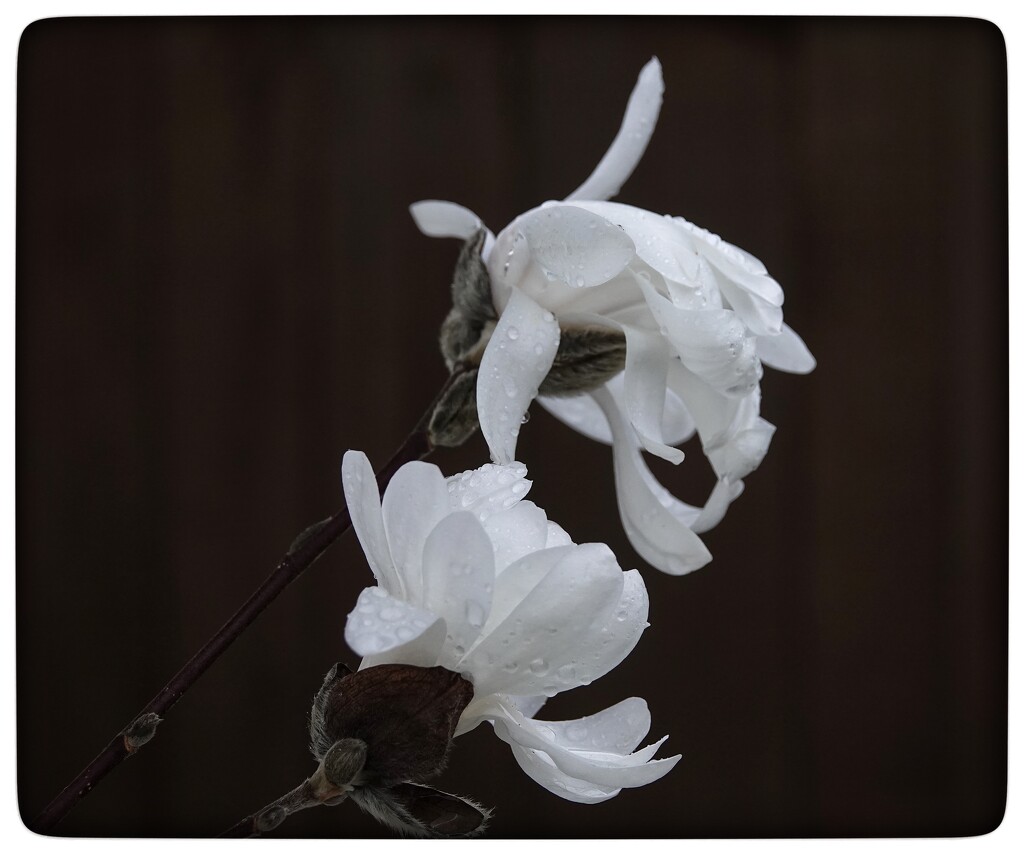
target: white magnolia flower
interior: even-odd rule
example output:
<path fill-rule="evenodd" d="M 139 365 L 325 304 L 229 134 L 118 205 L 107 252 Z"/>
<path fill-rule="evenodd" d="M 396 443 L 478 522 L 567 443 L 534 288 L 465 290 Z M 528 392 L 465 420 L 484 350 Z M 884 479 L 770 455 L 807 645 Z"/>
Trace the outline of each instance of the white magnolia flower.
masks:
<path fill-rule="evenodd" d="M 801 339 L 782 319 L 783 290 L 755 257 L 688 221 L 604 200 L 616 195 L 641 158 L 659 115 L 663 86 L 659 62 L 653 58 L 640 73 L 618 135 L 592 175 L 562 202 L 548 202 L 520 216 L 495 237 L 488 231 L 481 252 L 490 277 L 491 297 L 498 316 L 480 339 L 487 342 L 479 367 L 476 402 L 480 426 L 496 463 L 514 460 L 519 421 L 545 380 L 570 336 L 576 342 L 590 329 L 615 330 L 625 341 L 625 358 L 608 373 L 552 390 L 568 397 L 541 394 L 541 405 L 587 436 L 613 445 L 617 494 L 624 527 L 636 551 L 657 568 L 677 575 L 704 566 L 711 558 L 697 534 L 715 526 L 742 489 L 742 479 L 760 464 L 775 428 L 759 415 L 762 364 L 793 373 L 808 373 L 816 363 Z M 719 480 L 703 509 L 678 501 L 657 483 L 642 459 L 641 449 L 678 464 L 684 457 L 676 446 L 696 433 Z M 473 212 L 449 202 L 427 201 L 412 205 L 412 214 L 424 234 L 468 239 L 484 227 Z"/>
<path fill-rule="evenodd" d="M 408 463 L 397 472 L 380 500 L 371 466 L 362 452 L 348 451 L 342 466 L 344 489 L 353 524 L 378 584 L 363 591 L 345 627 L 346 642 L 363 659 L 360 669 L 383 664 L 439 665 L 461 674 L 473 684 L 474 697 L 460 718 L 456 736 L 489 720 L 527 774 L 550 791 L 570 800 L 592 804 L 615 796 L 621 788 L 645 785 L 665 775 L 680 758 L 651 759 L 664 739 L 633 753 L 648 731 L 651 719 L 644 700 L 633 697 L 590 717 L 564 722 L 544 722 L 532 718 L 549 696 L 587 684 L 611 670 L 633 649 L 647 624 L 648 597 L 638 571 L 623 572 L 605 544 L 577 544 L 536 505 L 523 499 L 530 486 L 523 464 L 489 465 L 445 480 L 436 466 L 419 462 Z"/>

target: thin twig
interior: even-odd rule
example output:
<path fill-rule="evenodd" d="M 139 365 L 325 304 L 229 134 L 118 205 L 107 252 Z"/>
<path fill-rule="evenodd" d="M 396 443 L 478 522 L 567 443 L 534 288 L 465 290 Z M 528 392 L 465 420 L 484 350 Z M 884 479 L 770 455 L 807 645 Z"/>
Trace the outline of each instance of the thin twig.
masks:
<path fill-rule="evenodd" d="M 352 526 L 348 510 L 344 507 L 327 519 L 309 528 L 300 535 L 273 571 L 248 599 L 209 640 L 205 643 L 156 695 L 57 796 L 36 818 L 32 827 L 36 832 L 47 833 L 59 822 L 111 771 L 150 740 L 164 715 L 254 621 L 270 603 Z M 405 463 L 426 457 L 434 448 L 426 429 L 436 405 L 462 373 L 459 369 L 451 374 L 432 404 L 395 454 L 377 473 L 377 482 L 382 491 L 396 471 Z"/>
<path fill-rule="evenodd" d="M 321 805 L 324 801 L 317 797 L 310 780 L 306 780 L 292 791 L 238 822 L 228 830 L 221 834 L 218 838 L 250 838 L 257 837 L 280 826 L 289 815 L 300 810 Z"/>

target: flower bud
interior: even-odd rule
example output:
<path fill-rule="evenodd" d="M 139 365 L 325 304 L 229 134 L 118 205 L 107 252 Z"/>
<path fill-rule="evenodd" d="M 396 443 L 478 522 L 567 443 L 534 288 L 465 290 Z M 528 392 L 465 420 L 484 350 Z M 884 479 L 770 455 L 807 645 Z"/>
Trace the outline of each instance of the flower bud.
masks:
<path fill-rule="evenodd" d="M 342 758 L 342 751 L 353 751 L 352 739 L 365 744 L 365 761 L 359 774 L 360 782 L 384 787 L 406 782 L 420 782 L 436 776 L 445 766 L 455 728 L 462 712 L 474 695 L 472 685 L 458 674 L 441 667 L 424 668 L 397 664 L 386 664 L 338 676 L 336 667 L 330 672 L 314 702 L 310 727 L 312 750 L 318 760 L 323 760 L 326 775 L 343 774 L 357 762 L 356 750 L 351 757 Z M 338 743 L 348 744 L 338 749 Z"/>

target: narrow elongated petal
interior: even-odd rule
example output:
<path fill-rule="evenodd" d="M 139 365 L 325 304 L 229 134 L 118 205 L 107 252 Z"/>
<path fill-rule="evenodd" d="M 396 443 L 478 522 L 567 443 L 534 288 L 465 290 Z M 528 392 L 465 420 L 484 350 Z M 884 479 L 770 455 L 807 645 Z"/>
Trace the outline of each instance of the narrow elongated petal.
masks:
<path fill-rule="evenodd" d="M 650 452 L 677 465 L 684 457 L 683 452 L 666 444 L 662 435 L 662 424 L 664 411 L 667 371 L 670 352 L 668 344 L 661 335 L 642 331 L 626 325 L 623 329 L 627 342 L 627 353 L 624 374 L 624 408 L 644 447 Z"/>
<path fill-rule="evenodd" d="M 573 777 L 560 770 L 546 752 L 523 747 L 512 742 L 510 745 L 514 758 L 526 774 L 545 789 L 571 802 L 586 804 L 600 803 L 618 795 L 622 788 L 607 786 L 599 786 L 593 783 Z"/>
<path fill-rule="evenodd" d="M 378 583 L 386 592 L 399 597 L 404 596 L 404 589 L 393 562 L 383 522 L 380 497 L 374 472 L 364 452 L 351 450 L 344 454 L 342 466 L 342 482 L 348 510 L 355 530 L 372 572 Z"/>
<path fill-rule="evenodd" d="M 583 684 L 577 667 L 570 662 L 581 653 L 580 642 L 609 610 L 620 600 L 623 587 L 623 575 L 612 554 L 602 543 L 567 547 L 569 553 L 543 577 L 501 623 L 486 632 L 484 637 L 465 659 L 464 666 L 472 675 L 477 695 L 496 693 L 551 695 Z"/>
<path fill-rule="evenodd" d="M 430 532 L 449 512 L 448 492 L 444 478 L 436 466 L 418 461 L 408 463 L 400 468 L 389 483 L 382 501 L 382 512 L 384 525 L 393 560 L 403 583 L 406 601 L 416 605 L 422 605 L 422 559 L 424 545 Z"/>
<path fill-rule="evenodd" d="M 664 88 L 660 64 L 657 58 L 652 58 L 642 69 L 629 99 L 621 127 L 607 152 L 587 180 L 566 197 L 566 201 L 577 199 L 607 199 L 616 195 L 642 158 L 655 127 L 660 110 Z"/>
<path fill-rule="evenodd" d="M 729 305 L 753 334 L 757 336 L 773 336 L 779 333 L 783 325 L 783 312 L 780 306 L 774 305 L 760 296 L 738 285 L 726 276 L 719 275 L 717 283 Z"/>
<path fill-rule="evenodd" d="M 575 720 L 554 722 L 544 721 L 545 726 L 553 733 L 555 740 L 562 744 L 573 745 L 574 749 L 612 753 L 626 755 L 634 751 L 650 730 L 651 718 L 646 701 L 637 697 L 632 697 L 592 715 Z"/>
<path fill-rule="evenodd" d="M 421 638 L 437 621 L 436 615 L 424 609 L 413 606 L 402 600 L 389 595 L 378 586 L 362 590 L 355 608 L 348 616 L 344 633 L 346 641 L 352 650 L 363 657 L 383 654 Z M 430 662 L 431 666 L 436 663 L 436 651 L 434 651 L 435 660 Z M 403 663 L 417 664 L 409 661 Z"/>
<path fill-rule="evenodd" d="M 600 408 L 589 394 L 582 394 L 571 397 L 539 396 L 538 401 L 543 408 L 568 426 L 587 437 L 608 445 L 612 444 L 612 435 L 606 419 Z M 673 390 L 666 388 L 662 422 L 662 435 L 667 445 L 678 445 L 692 437 L 696 429 L 693 419 L 680 398 Z M 624 373 L 611 379 L 605 386 L 621 408 L 624 408 Z"/>
<path fill-rule="evenodd" d="M 738 481 L 734 483 L 723 477 L 718 480 L 712 490 L 706 503 L 702 508 L 690 505 L 678 499 L 659 483 L 641 459 L 641 472 L 651 491 L 665 508 L 697 535 L 709 530 L 716 526 L 724 516 L 730 503 L 740 496 L 743 490 L 743 481 Z"/>
<path fill-rule="evenodd" d="M 423 556 L 423 607 L 445 620 L 447 635 L 442 657 L 449 656 L 452 663 L 458 662 L 478 636 L 490 612 L 494 575 L 494 553 L 490 540 L 481 523 L 472 513 L 461 511 L 446 517 L 435 527 L 426 540 Z"/>
<path fill-rule="evenodd" d="M 577 206 L 561 204 L 548 204 L 522 215 L 513 227 L 525 235 L 533 258 L 547 274 L 547 278 L 559 281 L 572 288 L 589 288 L 609 281 L 620 273 L 634 257 L 636 252 L 633 242 L 625 232 L 600 216 Z"/>
<path fill-rule="evenodd" d="M 758 355 L 766 365 L 775 369 L 798 374 L 805 374 L 813 371 L 816 365 L 816 360 L 798 334 L 786 324 L 782 324 L 779 335 L 758 337 L 756 344 Z"/>
<path fill-rule="evenodd" d="M 509 464 L 514 460 L 518 434 L 523 417 L 554 360 L 558 347 L 559 329 L 553 315 L 520 291 L 514 290 L 485 350 L 479 371 L 477 387 L 477 406 L 481 430 L 488 444 L 494 461 L 500 464 Z"/>
<path fill-rule="evenodd" d="M 695 533 L 667 509 L 652 491 L 645 474 L 649 475 L 640 453 L 638 440 L 631 433 L 620 410 L 607 390 L 601 389 L 591 393 L 604 412 L 614 437 L 613 454 L 617 498 L 624 529 L 632 545 L 650 564 L 663 571 L 675 575 L 684 574 L 706 565 L 711 559 L 711 555 Z"/>

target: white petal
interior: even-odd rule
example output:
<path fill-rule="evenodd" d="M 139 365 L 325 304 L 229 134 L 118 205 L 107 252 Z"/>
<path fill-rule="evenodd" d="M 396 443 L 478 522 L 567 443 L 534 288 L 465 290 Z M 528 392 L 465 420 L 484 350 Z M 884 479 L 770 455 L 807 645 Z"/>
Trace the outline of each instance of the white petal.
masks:
<path fill-rule="evenodd" d="M 658 569 L 673 575 L 683 574 L 699 568 L 711 561 L 711 555 L 695 533 L 669 511 L 652 491 L 645 475 L 646 467 L 641 457 L 638 440 L 631 434 L 620 410 L 606 389 L 600 389 L 591 393 L 604 412 L 614 436 L 613 453 L 617 499 L 624 529 L 632 545 L 643 558 Z"/>
<path fill-rule="evenodd" d="M 641 472 L 650 490 L 665 508 L 697 535 L 715 527 L 724 517 L 730 503 L 740 496 L 743 490 L 743 481 L 732 482 L 723 477 L 717 481 L 706 503 L 703 508 L 692 506 L 676 498 L 662 485 L 657 480 L 641 459 Z"/>
<path fill-rule="evenodd" d="M 451 510 L 466 510 L 473 513 L 482 522 L 495 513 L 512 508 L 529 492 L 532 482 L 526 479 L 527 467 L 518 461 L 505 465 L 486 464 L 479 468 L 450 477 L 446 480 Z"/>
<path fill-rule="evenodd" d="M 527 717 L 533 717 L 544 705 L 547 702 L 548 698 L 542 695 L 531 696 L 517 695 L 507 695 L 509 701 L 511 701 L 522 714 Z"/>
<path fill-rule="evenodd" d="M 524 501 L 509 509 L 489 516 L 483 524 L 493 548 L 495 575 L 500 575 L 510 564 L 526 555 L 546 547 L 548 535 L 548 522 L 545 512 L 531 501 Z"/>
<path fill-rule="evenodd" d="M 437 620 L 437 615 L 409 604 L 388 594 L 378 586 L 362 590 L 355 608 L 348 616 L 344 632 L 345 639 L 351 649 L 361 656 L 380 655 L 420 639 Z"/>
<path fill-rule="evenodd" d="M 558 348 L 559 329 L 553 315 L 520 291 L 515 290 L 501 316 L 482 358 L 477 381 L 477 406 L 481 430 L 496 463 L 509 465 L 515 458 L 515 450 L 521 421 L 540 384 L 550 369 Z"/>
<path fill-rule="evenodd" d="M 713 387 L 729 394 L 745 394 L 755 387 L 760 377 L 761 367 L 756 355 L 754 339 L 733 311 L 720 309 L 690 310 L 678 308 L 659 294 L 648 284 L 642 282 L 642 289 L 652 312 L 679 355 L 684 365 Z"/>
<path fill-rule="evenodd" d="M 360 670 L 385 664 L 404 664 L 420 667 L 432 667 L 440 664 L 440 657 L 446 635 L 445 621 L 437 618 L 424 632 L 413 640 L 382 653 L 364 657 L 359 666 Z"/>
<path fill-rule="evenodd" d="M 641 698 L 634 697 L 625 700 L 598 713 L 575 720 L 544 723 L 553 733 L 559 743 L 577 749 L 626 755 L 634 751 L 650 730 L 651 718 L 646 701 Z"/>
<path fill-rule="evenodd" d="M 405 593 L 392 559 L 383 522 L 379 492 L 374 472 L 365 454 L 360 451 L 348 450 L 344 456 L 342 466 L 342 480 L 347 507 L 352 523 L 369 565 L 379 585 L 388 593 L 401 597 Z"/>
<path fill-rule="evenodd" d="M 661 215 L 625 204 L 609 202 L 577 202 L 578 206 L 598 215 L 622 229 L 631 239 L 636 248 L 636 254 L 645 264 L 668 280 L 693 286 L 697 267 L 697 257 L 688 234 L 672 220 Z"/>
<path fill-rule="evenodd" d="M 516 709 L 502 706 L 499 713 L 494 715 L 493 722 L 496 734 L 508 743 L 546 753 L 557 767 L 567 775 L 603 787 L 637 787 L 653 782 L 666 774 L 679 760 L 679 756 L 653 761 L 649 758 L 665 739 L 627 756 L 609 752 L 575 750 L 560 742 L 548 723 L 524 718 Z"/>
<path fill-rule="evenodd" d="M 817 362 L 799 335 L 786 324 L 782 324 L 781 332 L 777 335 L 759 337 L 756 343 L 758 355 L 766 365 L 776 369 L 798 374 L 805 374 L 814 370 Z"/>
<path fill-rule="evenodd" d="M 483 637 L 489 636 L 530 593 L 575 546 L 548 547 L 525 555 L 508 566 L 496 578 L 490 615 L 482 633 Z"/>
<path fill-rule="evenodd" d="M 780 307 L 737 285 L 725 276 L 719 276 L 718 286 L 731 307 L 751 332 L 758 336 L 777 335 L 783 326 L 783 313 Z"/>
<path fill-rule="evenodd" d="M 494 554 L 490 540 L 482 525 L 472 513 L 459 511 L 445 518 L 435 527 L 426 540 L 423 556 L 423 606 L 446 621 L 447 633 L 442 659 L 456 664 L 477 638 L 490 612 L 494 575 Z"/>
<path fill-rule="evenodd" d="M 572 545 L 574 542 L 565 530 L 555 522 L 549 520 L 548 522 L 546 539 L 544 547 L 548 549 L 566 545 Z"/>
<path fill-rule="evenodd" d="M 620 599 L 623 588 L 623 574 L 609 549 L 601 543 L 566 547 L 568 552 L 533 588 L 499 625 L 485 631 L 485 636 L 463 662 L 472 675 L 476 693 L 543 694 L 548 696 L 580 685 L 592 663 L 584 658 L 592 651 L 580 648 L 580 642 L 589 635 L 596 620 L 611 611 Z M 498 580 L 513 572 L 511 566 Z"/>
<path fill-rule="evenodd" d="M 669 346 L 660 334 L 642 331 L 626 325 L 623 329 L 627 343 L 627 351 L 624 375 L 624 409 L 645 448 L 650 452 L 676 465 L 684 458 L 683 452 L 664 443 L 662 432 L 668 363 L 670 356 Z"/>
<path fill-rule="evenodd" d="M 447 486 L 443 477 L 436 465 L 415 461 L 403 465 L 394 476 L 386 489 L 382 503 L 383 520 L 392 557 L 403 583 L 406 601 L 415 605 L 422 605 L 422 560 L 424 544 L 431 531 L 450 512 Z"/>
<path fill-rule="evenodd" d="M 545 789 L 571 802 L 587 804 L 599 803 L 616 796 L 622 789 L 617 787 L 604 787 L 569 776 L 560 770 L 546 753 L 510 743 L 514 758 L 526 774 Z"/>
<path fill-rule="evenodd" d="M 466 240 L 484 226 L 479 217 L 469 209 L 452 202 L 436 200 L 424 200 L 411 205 L 409 210 L 417 226 L 424 235 L 432 237 L 450 237 Z"/>
<path fill-rule="evenodd" d="M 727 478 L 733 482 L 741 480 L 758 466 L 766 453 L 775 428 L 770 423 L 759 417 L 760 393 L 759 388 L 741 398 L 727 397 L 714 390 L 679 362 L 672 361 L 669 366 L 668 379 L 670 387 L 684 400 L 696 423 L 705 453 L 719 478 Z"/>
<path fill-rule="evenodd" d="M 511 228 L 524 234 L 529 246 L 532 257 L 547 274 L 548 278 L 573 288 L 588 288 L 608 282 L 622 271 L 636 255 L 633 242 L 625 232 L 602 217 L 579 207 L 555 203 L 542 206 L 520 216 Z"/>
<path fill-rule="evenodd" d="M 660 63 L 653 57 L 642 69 L 629 99 L 621 127 L 607 152 L 587 180 L 569 195 L 566 199 L 606 199 L 615 196 L 641 159 L 655 127 L 660 110 L 664 88 Z"/>

